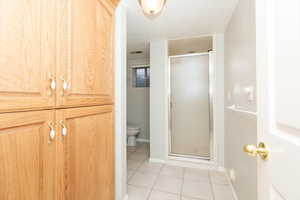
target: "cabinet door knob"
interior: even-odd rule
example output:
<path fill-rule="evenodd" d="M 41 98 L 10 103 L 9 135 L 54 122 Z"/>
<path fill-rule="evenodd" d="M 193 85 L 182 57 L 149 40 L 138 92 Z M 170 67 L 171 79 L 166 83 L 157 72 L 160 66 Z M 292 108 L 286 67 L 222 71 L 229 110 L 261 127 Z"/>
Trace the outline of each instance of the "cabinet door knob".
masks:
<path fill-rule="evenodd" d="M 67 128 L 62 119 L 60 122 L 60 123 L 62 127 L 62 133 L 61 131 L 62 136 L 67 136 Z"/>
<path fill-rule="evenodd" d="M 54 90 L 55 92 L 56 89 L 56 82 L 55 77 L 51 74 L 49 74 L 50 87 L 50 91 L 49 96 L 52 96 Z"/>
<path fill-rule="evenodd" d="M 50 128 L 49 137 L 49 142 L 47 143 L 51 144 L 55 139 L 56 133 L 55 128 L 53 123 L 52 122 L 48 124 L 49 128 Z"/>
<path fill-rule="evenodd" d="M 64 76 L 61 76 L 62 83 L 63 93 L 62 91 L 62 96 L 66 95 L 65 94 L 65 92 L 67 92 L 70 87 L 70 85 L 69 80 L 65 79 Z"/>

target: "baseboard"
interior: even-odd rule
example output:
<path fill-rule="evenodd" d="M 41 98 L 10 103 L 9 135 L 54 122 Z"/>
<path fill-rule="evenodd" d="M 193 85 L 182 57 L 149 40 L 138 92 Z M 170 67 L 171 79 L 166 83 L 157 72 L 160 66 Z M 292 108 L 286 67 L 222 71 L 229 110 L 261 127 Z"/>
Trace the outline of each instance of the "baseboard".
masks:
<path fill-rule="evenodd" d="M 156 163 L 160 163 L 164 164 L 167 162 L 165 160 L 153 158 L 149 158 L 149 162 Z"/>
<path fill-rule="evenodd" d="M 166 160 L 154 158 L 150 158 L 149 161 L 149 162 L 156 163 L 166 164 L 181 167 L 193 168 L 204 169 L 212 169 L 222 171 L 226 171 L 222 169 L 224 168 L 220 168 L 216 167 L 215 163 L 207 161 L 202 161 L 194 162 L 185 160 L 177 159 L 173 159 L 170 157 Z"/>
<path fill-rule="evenodd" d="M 137 138 L 136 141 L 139 142 L 146 143 L 150 143 L 150 140 L 149 139 Z"/>

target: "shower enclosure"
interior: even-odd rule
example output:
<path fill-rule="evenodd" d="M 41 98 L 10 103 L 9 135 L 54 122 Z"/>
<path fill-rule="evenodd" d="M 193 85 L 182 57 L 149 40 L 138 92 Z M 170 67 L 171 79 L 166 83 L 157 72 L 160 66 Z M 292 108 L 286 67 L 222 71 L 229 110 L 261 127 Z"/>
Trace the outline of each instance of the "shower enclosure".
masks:
<path fill-rule="evenodd" d="M 212 80 L 212 76 L 210 64 L 210 53 L 200 53 L 196 54 L 189 54 L 177 56 L 170 56 L 170 66 L 169 71 L 170 79 L 169 124 L 169 155 L 172 156 L 210 160 L 213 148 L 212 149 L 213 125 L 213 94 L 211 84 Z"/>

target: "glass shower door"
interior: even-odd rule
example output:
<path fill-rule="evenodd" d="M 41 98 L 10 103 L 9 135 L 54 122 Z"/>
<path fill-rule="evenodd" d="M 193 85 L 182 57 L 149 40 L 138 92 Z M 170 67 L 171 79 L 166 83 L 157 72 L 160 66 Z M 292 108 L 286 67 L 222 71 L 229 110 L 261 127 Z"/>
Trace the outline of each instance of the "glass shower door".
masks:
<path fill-rule="evenodd" d="M 209 80 L 209 54 L 203 54 L 199 55 L 187 56 L 170 57 L 170 88 L 171 92 L 170 107 L 170 124 L 171 138 L 170 155 L 181 155 L 205 158 L 209 159 L 210 155 L 211 135 L 210 132 L 210 102 L 209 87 L 210 89 Z"/>

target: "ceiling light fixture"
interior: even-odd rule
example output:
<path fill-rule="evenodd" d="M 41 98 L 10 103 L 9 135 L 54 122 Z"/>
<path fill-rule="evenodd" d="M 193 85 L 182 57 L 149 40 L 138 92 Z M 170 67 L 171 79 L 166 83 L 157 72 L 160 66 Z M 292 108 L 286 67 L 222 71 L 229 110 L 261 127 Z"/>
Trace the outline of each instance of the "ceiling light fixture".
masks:
<path fill-rule="evenodd" d="M 166 0 L 139 0 L 139 1 L 144 13 L 147 15 L 152 16 L 156 15 L 160 13 L 164 7 L 166 3 Z"/>

